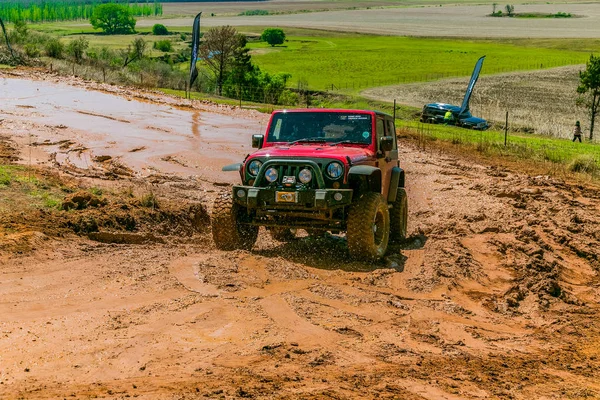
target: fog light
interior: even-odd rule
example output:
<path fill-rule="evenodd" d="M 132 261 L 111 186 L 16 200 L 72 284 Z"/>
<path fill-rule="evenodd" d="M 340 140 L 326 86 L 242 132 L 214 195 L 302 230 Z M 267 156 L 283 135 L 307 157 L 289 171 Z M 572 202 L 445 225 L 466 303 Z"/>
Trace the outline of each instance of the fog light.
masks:
<path fill-rule="evenodd" d="M 246 197 L 245 196 L 246 194 L 244 190 L 243 189 L 239 189 L 237 192 L 237 196 L 240 198 Z"/>
<path fill-rule="evenodd" d="M 342 193 L 338 193 L 340 192 L 334 194 L 334 199 L 337 201 L 341 201 L 343 197 Z"/>
<path fill-rule="evenodd" d="M 334 182 L 332 186 L 333 186 L 334 189 L 336 189 L 340 188 L 340 183 L 338 182 Z"/>

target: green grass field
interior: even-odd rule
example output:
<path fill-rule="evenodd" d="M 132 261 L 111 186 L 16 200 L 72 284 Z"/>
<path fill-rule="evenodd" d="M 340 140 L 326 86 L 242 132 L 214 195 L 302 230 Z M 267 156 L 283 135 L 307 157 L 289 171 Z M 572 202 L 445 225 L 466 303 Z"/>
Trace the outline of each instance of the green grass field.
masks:
<path fill-rule="evenodd" d="M 293 31 L 288 33 L 288 40 L 284 45 L 273 47 L 261 42 L 254 42 L 248 45 L 253 49 L 253 61 L 267 72 L 286 72 L 293 75 L 290 82 L 293 87 L 298 81 L 306 81 L 311 89 L 321 90 L 334 88 L 354 92 L 369 87 L 432 80 L 456 76 L 469 76 L 476 60 L 483 55 L 487 55 L 482 74 L 490 74 L 520 70 L 530 70 L 583 63 L 588 59 L 590 49 L 600 49 L 600 41 L 572 40 L 489 40 L 467 40 L 397 37 L 335 33 L 327 32 Z"/>
<path fill-rule="evenodd" d="M 523 70 L 529 70 L 584 63 L 589 57 L 589 53 L 600 49 L 600 39 L 549 39 L 475 40 L 400 37 L 353 34 L 303 29 L 285 29 L 288 40 L 284 45 L 272 47 L 263 42 L 250 42 L 253 60 L 261 69 L 273 73 L 285 72 L 291 74 L 290 86 L 295 87 L 299 81 L 307 83 L 309 88 L 315 90 L 335 89 L 354 94 L 366 88 L 393 84 L 435 80 L 450 77 L 469 76 L 476 60 L 483 55 L 487 55 L 482 75 Z M 83 33 L 93 47 L 125 48 L 135 39 L 136 35 L 101 35 L 83 23 L 52 23 L 31 25 L 32 29 L 54 34 L 68 35 L 68 39 Z M 152 42 L 163 38 L 147 35 L 151 28 L 140 28 L 139 32 L 145 40 Z M 259 35 L 263 28 L 251 27 L 239 27 L 239 31 L 248 34 Z M 174 32 L 191 31 L 191 27 L 167 27 Z M 174 48 L 182 48 L 186 46 L 182 43 Z"/>

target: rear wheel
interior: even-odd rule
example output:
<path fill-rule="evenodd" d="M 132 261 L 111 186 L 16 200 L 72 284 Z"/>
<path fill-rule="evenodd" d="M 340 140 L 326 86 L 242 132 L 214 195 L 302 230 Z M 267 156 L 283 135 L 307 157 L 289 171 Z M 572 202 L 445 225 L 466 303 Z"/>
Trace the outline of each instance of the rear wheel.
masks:
<path fill-rule="evenodd" d="M 390 211 L 390 240 L 397 242 L 400 242 L 406 239 L 407 235 L 408 206 L 406 191 L 404 188 L 398 188 L 396 199 Z"/>
<path fill-rule="evenodd" d="M 350 253 L 353 257 L 371 260 L 379 259 L 383 257 L 386 253 L 389 240 L 390 226 L 390 217 L 386 201 L 381 194 L 371 192 L 363 195 L 351 207 L 349 211 L 347 227 L 347 240 Z"/>
<path fill-rule="evenodd" d="M 259 227 L 241 223 L 247 218 L 246 210 L 237 204 L 233 202 L 231 193 L 223 193 L 217 197 L 214 203 L 212 214 L 212 231 L 213 239 L 217 248 L 221 250 L 226 250 L 243 249 L 250 250 L 256 241 L 258 234 Z"/>

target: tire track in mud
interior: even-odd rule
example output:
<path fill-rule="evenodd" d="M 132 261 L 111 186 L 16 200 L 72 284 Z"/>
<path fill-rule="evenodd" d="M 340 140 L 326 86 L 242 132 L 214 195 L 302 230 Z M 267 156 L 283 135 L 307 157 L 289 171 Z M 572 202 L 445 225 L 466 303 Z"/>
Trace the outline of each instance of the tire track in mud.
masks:
<path fill-rule="evenodd" d="M 468 398 L 578 398 L 599 396 L 600 324 L 596 321 L 598 312 L 600 256 L 600 197 L 595 187 L 565 183 L 547 176 L 529 176 L 463 159 L 419 151 L 409 143 L 402 143 L 401 160 L 407 173 L 410 219 L 408 241 L 392 247 L 387 261 L 370 265 L 350 259 L 344 239 L 335 235 L 316 239 L 302 236 L 288 243 L 276 242 L 264 231 L 252 251 L 218 252 L 205 232 L 196 232 L 195 243 L 162 235 L 165 243 L 133 245 L 101 244 L 78 238 L 34 238 L 28 251 L 0 257 L 0 397 L 17 398 L 79 397 L 206 398 L 396 398 L 413 399 Z M 198 199 L 196 182 L 151 176 L 155 189 L 170 199 Z M 207 206 L 217 194 L 214 187 L 202 193 L 201 201 Z M 121 183 L 135 182 L 123 177 Z"/>
<path fill-rule="evenodd" d="M 600 340 L 600 327 L 594 319 L 598 303 L 597 220 L 595 213 L 600 202 L 594 191 L 564 184 L 547 177 L 532 177 L 423 153 L 406 146 L 403 155 L 409 175 L 410 240 L 392 250 L 404 271 L 389 268 L 387 263 L 370 265 L 350 260 L 343 240 L 334 236 L 314 240 L 304 236 L 289 243 L 275 242 L 263 231 L 253 251 L 222 252 L 215 250 L 209 238 L 201 236 L 197 245 L 111 245 L 61 244 L 63 255 L 21 271 L 15 266 L 5 278 L 17 282 L 22 275 L 28 284 L 0 293 L 5 310 L 0 345 L 6 366 L 3 371 L 4 393 L 34 398 L 69 395 L 118 397 L 138 395 L 159 398 L 233 397 L 238 398 L 306 397 L 439 399 L 444 398 L 529 398 L 560 393 L 575 399 L 582 390 L 595 396 L 600 390 L 596 383 L 599 351 L 592 345 Z M 37 340 L 26 352 L 26 363 L 18 353 L 28 338 Z M 72 263 L 64 263 L 64 257 L 75 258 Z"/>

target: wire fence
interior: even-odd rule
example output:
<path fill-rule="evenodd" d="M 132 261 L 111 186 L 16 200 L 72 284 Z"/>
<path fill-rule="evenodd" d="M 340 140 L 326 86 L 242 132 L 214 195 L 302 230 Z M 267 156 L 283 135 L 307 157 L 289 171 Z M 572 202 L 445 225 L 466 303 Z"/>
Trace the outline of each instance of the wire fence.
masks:
<path fill-rule="evenodd" d="M 514 134 L 510 129 L 510 119 L 506 118 L 507 123 L 500 132 L 496 131 L 475 131 L 461 128 L 445 127 L 441 130 L 439 126 L 426 123 L 415 124 L 407 121 L 398 120 L 396 126 L 400 137 L 407 137 L 413 140 L 419 149 L 426 152 L 453 152 L 462 156 L 474 154 L 484 157 L 494 156 L 501 163 L 508 162 L 526 163 L 531 166 L 536 166 L 547 174 L 553 176 L 565 176 L 579 173 L 583 178 L 595 180 L 600 179 L 600 153 L 597 149 L 597 141 L 584 140 L 582 144 L 568 140 L 559 140 L 551 138 L 530 137 Z"/>

